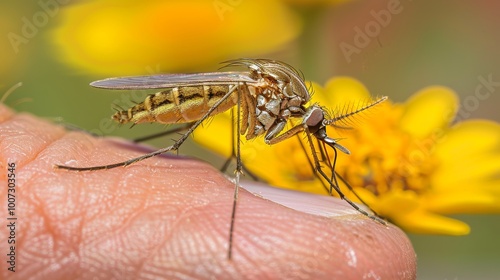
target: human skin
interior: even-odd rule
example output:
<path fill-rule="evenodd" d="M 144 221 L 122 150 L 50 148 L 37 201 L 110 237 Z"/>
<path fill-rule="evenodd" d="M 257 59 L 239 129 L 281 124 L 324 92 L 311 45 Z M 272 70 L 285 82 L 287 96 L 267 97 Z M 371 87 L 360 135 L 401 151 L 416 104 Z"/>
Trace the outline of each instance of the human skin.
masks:
<path fill-rule="evenodd" d="M 68 164 L 72 166 L 91 166 L 118 162 L 141 155 L 152 150 L 122 140 L 107 138 L 96 138 L 81 132 L 69 132 L 57 125 L 28 114 L 18 114 L 0 103 L 0 201 L 3 224 L 0 228 L 0 279 L 266 279 L 416 279 L 416 258 L 411 243 L 403 232 L 393 225 L 384 226 L 360 214 L 339 199 L 261 187 L 257 190 L 259 196 L 240 188 L 235 224 L 232 259 L 227 258 L 229 227 L 233 198 L 234 184 L 212 166 L 195 159 L 172 155 L 162 155 L 128 166 L 103 171 L 77 172 L 55 169 L 53 164 Z M 7 163 L 16 163 L 16 272 L 7 271 L 7 241 L 9 233 L 7 229 Z M 272 201 L 276 196 L 285 200 L 292 196 L 295 204 L 292 209 Z M 312 214 L 311 208 L 321 204 L 324 212 Z"/>

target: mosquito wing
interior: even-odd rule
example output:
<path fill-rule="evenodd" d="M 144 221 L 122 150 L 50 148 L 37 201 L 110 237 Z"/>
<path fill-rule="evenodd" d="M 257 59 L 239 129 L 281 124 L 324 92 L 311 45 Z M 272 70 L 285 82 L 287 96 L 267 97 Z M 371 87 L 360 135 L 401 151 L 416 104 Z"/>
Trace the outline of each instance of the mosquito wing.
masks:
<path fill-rule="evenodd" d="M 210 72 L 208 73 L 182 74 L 168 74 L 144 76 L 126 77 L 111 78 L 95 81 L 89 84 L 95 88 L 113 89 L 148 89 L 169 88 L 181 86 L 219 85 L 242 83 L 252 84 L 258 82 L 251 78 L 247 72 Z"/>

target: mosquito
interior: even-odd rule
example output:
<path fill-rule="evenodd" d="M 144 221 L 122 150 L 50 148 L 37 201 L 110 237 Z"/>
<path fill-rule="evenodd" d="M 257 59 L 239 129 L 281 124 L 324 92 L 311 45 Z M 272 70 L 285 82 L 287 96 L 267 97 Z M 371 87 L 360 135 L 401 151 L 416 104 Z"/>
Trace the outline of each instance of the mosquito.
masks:
<path fill-rule="evenodd" d="M 206 73 L 153 75 L 147 76 L 110 78 L 93 82 L 89 85 L 97 88 L 122 90 L 131 89 L 161 89 L 161 91 L 147 96 L 144 101 L 126 110 L 119 110 L 111 118 L 121 124 L 130 123 L 134 124 L 156 122 L 166 124 L 185 123 L 189 124 L 188 129 L 172 145 L 144 155 L 121 162 L 98 166 L 78 167 L 56 165 L 55 168 L 77 171 L 92 171 L 127 166 L 151 157 L 172 151 L 177 151 L 184 142 L 203 121 L 210 117 L 236 107 L 236 132 L 237 138 L 233 153 L 236 159 L 235 184 L 229 234 L 227 257 L 232 258 L 233 235 L 240 177 L 243 172 L 243 166 L 240 154 L 240 137 L 245 136 L 247 140 L 262 136 L 266 144 L 273 145 L 303 133 L 307 136 L 312 157 L 314 172 L 327 182 L 326 190 L 332 195 L 334 191 L 355 209 L 364 215 L 383 224 L 386 223 L 375 215 L 370 214 L 348 199 L 341 190 L 337 181 L 334 167 L 338 148 L 342 153 L 350 154 L 349 150 L 327 135 L 326 130 L 327 126 L 335 126 L 337 122 L 368 109 L 384 101 L 385 96 L 366 105 L 336 117 L 330 118 L 324 109 L 317 104 L 307 106 L 311 98 L 311 94 L 302 75 L 290 65 L 278 61 L 266 59 L 237 59 L 224 62 L 224 67 L 244 67 L 247 71 L 223 71 Z M 323 170 L 313 142 L 314 137 L 322 145 L 319 149 L 322 154 L 327 146 L 335 151 L 335 159 L 333 165 L 329 166 L 333 175 L 328 176 Z M 287 125 L 293 125 L 287 130 Z"/>

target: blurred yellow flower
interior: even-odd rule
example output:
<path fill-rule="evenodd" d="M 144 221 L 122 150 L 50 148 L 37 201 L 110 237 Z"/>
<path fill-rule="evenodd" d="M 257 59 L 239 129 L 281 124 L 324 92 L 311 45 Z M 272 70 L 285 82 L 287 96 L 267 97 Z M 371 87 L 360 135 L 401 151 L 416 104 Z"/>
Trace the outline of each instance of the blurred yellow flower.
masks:
<path fill-rule="evenodd" d="M 295 5 L 310 6 L 333 5 L 336 4 L 339 4 L 350 1 L 352 0 L 283 0 L 283 2 L 284 2 Z"/>
<path fill-rule="evenodd" d="M 198 0 L 189 1 L 177 0 L 165 1 L 161 0 L 143 1 L 119 0 L 102 0 L 98 1 L 82 1 L 64 9 L 60 25 L 54 32 L 54 39 L 57 46 L 57 52 L 61 59 L 89 72 L 106 75 L 131 75 L 149 71 L 160 72 L 182 71 L 195 69 L 221 61 L 242 56 L 248 57 L 272 51 L 295 38 L 299 33 L 301 27 L 300 20 L 282 2 L 258 0 L 246 1 Z"/>
<path fill-rule="evenodd" d="M 23 20 L 23 14 L 28 10 L 27 5 L 21 5 L 17 10 L 14 6 L 16 5 L 9 1 L 0 2 L 0 34 L 4 34 L 4 39 L 0 41 L 0 78 L 1 76 L 0 86 L 7 87 L 10 79 L 22 69 L 29 58 L 33 47 L 29 43 L 31 38 L 35 37 L 36 31 L 33 26 L 33 30 L 25 26 L 29 20 L 25 17 Z"/>
<path fill-rule="evenodd" d="M 351 155 L 340 154 L 335 169 L 354 189 L 357 194 L 376 212 L 406 230 L 417 233 L 457 235 L 467 234 L 470 230 L 467 224 L 443 215 L 463 213 L 500 213 L 500 126 L 496 123 L 484 120 L 472 120 L 451 124 L 458 107 L 458 100 L 454 92 L 444 87 L 434 86 L 423 89 L 403 104 L 395 104 L 387 101 L 364 113 L 364 121 L 353 120 L 353 129 L 328 128 L 329 137 L 346 138 L 340 142 L 351 151 Z M 273 146 L 266 145 L 262 139 L 246 141 L 243 136 L 242 160 L 249 170 L 272 185 L 317 193 L 325 193 L 320 181 L 315 178 L 298 138 L 289 139 Z M 329 81 L 324 88 L 313 83 L 314 94 L 311 102 L 320 104 L 326 108 L 341 110 L 346 109 L 360 101 L 370 99 L 369 91 L 359 82 L 349 77 L 339 77 Z M 226 157 L 231 153 L 230 136 L 231 119 L 229 112 L 213 118 L 210 124 L 195 131 L 195 141 Z M 359 201 L 345 186 L 341 186 L 345 194 L 353 201 Z"/>

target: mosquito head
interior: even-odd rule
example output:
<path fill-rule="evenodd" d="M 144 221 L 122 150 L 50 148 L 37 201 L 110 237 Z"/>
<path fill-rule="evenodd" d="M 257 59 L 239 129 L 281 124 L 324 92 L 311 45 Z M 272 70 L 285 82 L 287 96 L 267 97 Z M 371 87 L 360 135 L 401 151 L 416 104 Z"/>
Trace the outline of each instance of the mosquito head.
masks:
<path fill-rule="evenodd" d="M 316 105 L 312 105 L 307 111 L 303 119 L 303 123 L 308 127 L 308 131 L 314 135 L 317 139 L 331 147 L 335 149 L 335 147 L 346 154 L 350 154 L 349 150 L 343 146 L 337 143 L 335 139 L 328 137 L 327 132 L 326 134 L 325 115 L 324 110 L 320 107 Z"/>

